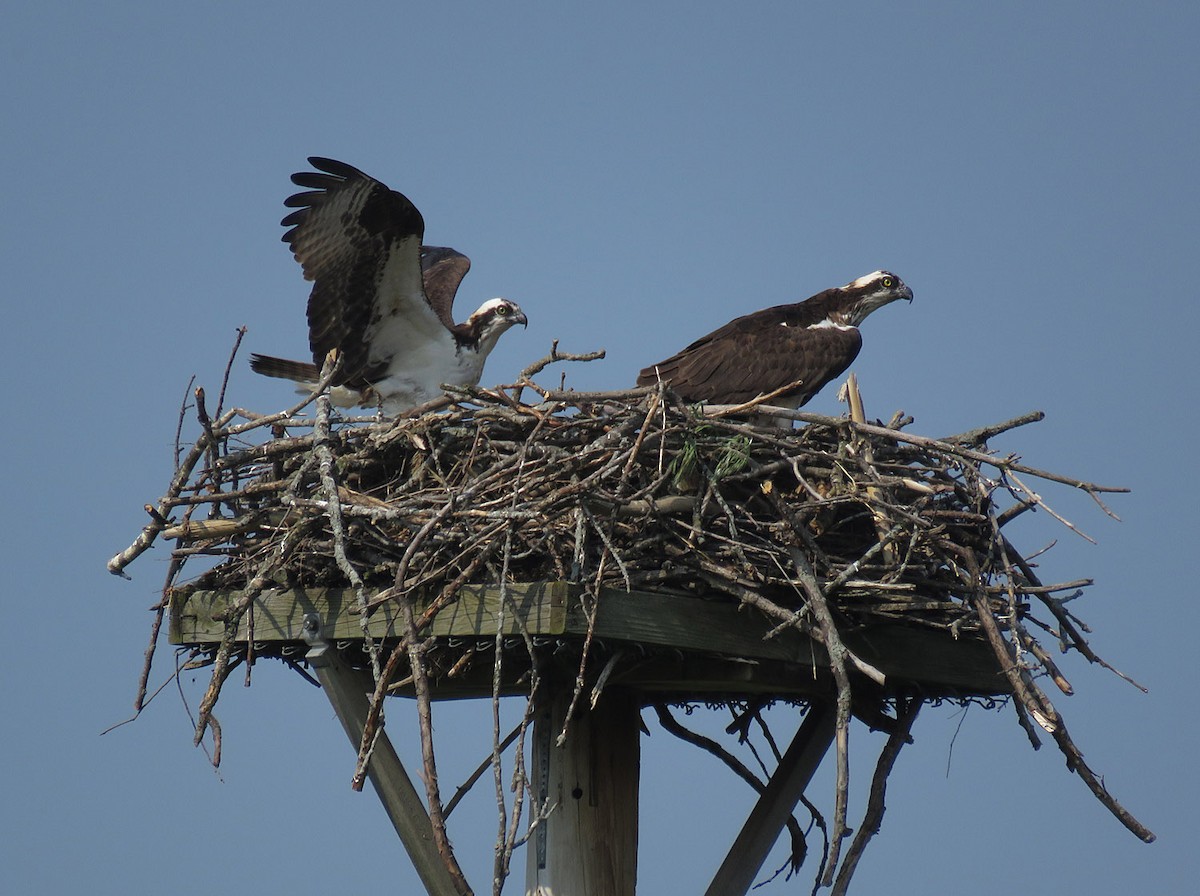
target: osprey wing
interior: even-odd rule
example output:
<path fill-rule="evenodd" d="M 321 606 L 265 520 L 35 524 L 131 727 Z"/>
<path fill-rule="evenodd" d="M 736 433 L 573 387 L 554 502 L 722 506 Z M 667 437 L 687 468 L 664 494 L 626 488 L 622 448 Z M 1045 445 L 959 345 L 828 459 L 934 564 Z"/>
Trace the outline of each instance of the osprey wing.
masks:
<path fill-rule="evenodd" d="M 280 222 L 289 229 L 283 236 L 313 286 L 308 303 L 309 340 L 315 365 L 320 366 L 331 349 L 339 349 L 343 366 L 335 383 L 364 387 L 389 369 L 392 359 L 442 340 L 452 352 L 453 338 L 428 301 L 423 287 L 420 249 L 425 226 L 421 214 L 406 197 L 350 165 L 328 158 L 310 157 L 316 171 L 293 174 L 293 183 L 313 190 L 288 197 L 284 205 L 297 209 Z"/>
<path fill-rule="evenodd" d="M 425 296 L 430 306 L 444 326 L 449 330 L 453 330 L 456 325 L 453 317 L 452 308 L 459 285 L 471 267 L 470 260 L 467 256 L 451 248 L 445 247 L 423 246 L 420 251 L 420 259 L 423 272 Z"/>
<path fill-rule="evenodd" d="M 799 381 L 803 384 L 794 392 L 780 396 L 777 403 L 803 405 L 825 385 L 848 368 L 861 349 L 861 336 L 856 328 L 800 324 L 789 311 L 798 306 L 779 306 L 738 318 L 658 364 L 643 369 L 637 381 L 642 386 L 665 380 L 685 401 L 739 404 Z"/>

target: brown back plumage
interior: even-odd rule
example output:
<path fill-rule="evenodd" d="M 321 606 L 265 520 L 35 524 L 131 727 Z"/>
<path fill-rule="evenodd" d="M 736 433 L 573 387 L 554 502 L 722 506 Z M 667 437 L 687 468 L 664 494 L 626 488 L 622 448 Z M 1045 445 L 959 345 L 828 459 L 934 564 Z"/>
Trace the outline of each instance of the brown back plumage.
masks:
<path fill-rule="evenodd" d="M 891 272 L 879 271 L 840 287 L 825 290 L 800 303 L 775 306 L 737 318 L 696 341 L 674 355 L 641 371 L 637 385 L 649 385 L 664 380 L 684 401 L 739 404 L 800 381 L 800 387 L 775 399 L 781 405 L 803 406 L 829 382 L 843 373 L 857 356 L 863 343 L 856 324 L 877 307 L 900 298 L 911 300 L 911 290 Z"/>

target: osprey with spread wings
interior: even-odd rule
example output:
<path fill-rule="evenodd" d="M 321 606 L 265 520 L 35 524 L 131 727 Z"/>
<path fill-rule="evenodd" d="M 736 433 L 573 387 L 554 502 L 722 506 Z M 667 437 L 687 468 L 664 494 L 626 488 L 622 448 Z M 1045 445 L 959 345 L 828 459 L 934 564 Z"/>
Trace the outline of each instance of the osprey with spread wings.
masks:
<path fill-rule="evenodd" d="M 251 357 L 251 368 L 261 374 L 293 380 L 304 390 L 316 385 L 325 356 L 336 348 L 340 360 L 330 397 L 341 406 L 380 405 L 385 414 L 396 414 L 442 395 L 441 385 L 474 385 L 479 382 L 484 363 L 500 336 L 515 323 L 527 325 L 527 318 L 515 302 L 497 297 L 484 303 L 463 323 L 455 324 L 451 310 L 459 284 L 471 266 L 468 257 L 450 248 L 423 246 L 424 220 L 409 199 L 348 164 L 313 156 L 308 160 L 318 171 L 293 174 L 293 183 L 311 190 L 288 197 L 284 205 L 297 209 L 280 222 L 289 229 L 283 236 L 313 286 L 307 308 L 312 363 L 256 354 Z"/>

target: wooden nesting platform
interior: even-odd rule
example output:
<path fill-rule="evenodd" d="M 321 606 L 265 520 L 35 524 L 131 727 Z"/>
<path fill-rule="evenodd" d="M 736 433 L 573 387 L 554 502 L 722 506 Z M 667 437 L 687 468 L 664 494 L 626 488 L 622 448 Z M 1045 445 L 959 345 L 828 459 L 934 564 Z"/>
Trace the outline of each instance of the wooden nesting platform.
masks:
<path fill-rule="evenodd" d="M 319 680 L 359 756 L 354 781 L 371 778 L 429 894 L 455 896 L 471 893 L 452 852 L 436 780 L 430 701 L 510 695 L 528 702 L 513 739 L 514 811 L 546 812 L 528 830 L 526 893 L 633 895 L 636 879 L 639 744 L 643 707 L 653 706 L 663 727 L 681 737 L 670 703 L 742 703 L 747 720 L 769 701 L 804 705 L 803 718 L 705 895 L 745 894 L 826 751 L 837 746 L 835 812 L 822 879 L 849 873 L 882 815 L 882 789 L 873 787 L 863 823 L 847 850 L 848 732 L 852 716 L 889 735 L 875 775 L 884 781 L 924 701 L 1008 698 L 1032 743 L 1048 733 L 1096 797 L 1139 838 L 1153 840 L 1088 768 L 1042 684 L 1073 692 L 1040 634 L 1098 664 L 1078 619 L 1065 605 L 1090 579 L 1045 583 L 1005 532 L 1014 519 L 1047 504 L 1024 480 L 1057 482 L 1092 496 L 1124 491 L 1033 468 L 989 449 L 988 440 L 1042 417 L 1040 413 L 938 439 L 911 433 L 906 416 L 869 424 L 852 387 L 850 420 L 760 405 L 752 409 L 773 420 L 786 415 L 807 424 L 791 430 L 760 426 L 747 407 L 694 409 L 662 388 L 591 394 L 540 388 L 528 378 L 559 357 L 551 356 L 505 390 L 457 390 L 442 404 L 390 420 L 333 418 L 324 399 L 311 419 L 291 410 L 266 417 L 235 409 L 210 417 L 196 392 L 201 435 L 187 452 L 140 534 L 107 565 L 116 575 L 159 540 L 174 543 L 137 702 L 140 709 L 164 616 L 172 644 L 191 648 L 190 664 L 213 670 L 197 713 L 195 741 L 220 738 L 212 711 L 234 664 L 263 657 L 303 660 Z M 386 695 L 414 696 L 424 766 L 415 778 L 404 769 L 383 731 Z M 506 864 L 522 835 L 513 827 L 495 846 Z M 186 583 L 180 574 L 194 557 L 212 564 Z"/>
<path fill-rule="evenodd" d="M 608 588 L 601 591 L 594 611 L 593 648 L 599 655 L 621 653 L 608 684 L 637 690 L 646 699 L 719 699 L 758 695 L 798 699 L 827 698 L 834 687 L 826 648 L 793 626 L 767 637 L 775 625 L 758 611 L 723 600 Z M 493 665 L 489 655 L 499 628 L 519 647 L 506 662 L 505 693 L 527 693 L 519 680 L 529 666 L 521 629 L 540 645 L 567 651 L 575 665 L 590 624 L 582 587 L 560 581 L 511 585 L 506 589 L 510 604 L 502 619 L 499 586 L 465 585 L 454 603 L 435 614 L 426 633 L 438 640 L 429 680 L 436 699 L 486 697 L 492 694 Z M 885 694 L 900 688 L 931 698 L 1007 695 L 1012 691 L 989 644 L 975 635 L 954 638 L 947 630 L 896 623 L 864 626 L 840 633 L 847 648 L 886 676 Z M 264 591 L 253 599 L 252 612 L 241 616 L 234 639 L 245 646 L 253 638 L 255 654 L 267 655 L 305 646 L 304 620 L 314 614 L 320 619 L 320 637 L 341 646 L 361 646 L 364 636 L 354 589 L 314 587 Z M 225 614 L 239 593 L 201 590 L 174 596 L 170 614 L 170 640 L 172 644 L 215 650 L 225 635 Z M 375 609 L 367 626 L 371 637 L 387 641 L 400 638 L 403 627 L 396 601 L 383 601 Z M 479 661 L 462 660 L 470 651 L 481 651 Z M 415 610 L 418 617 L 429 603 L 417 600 Z"/>

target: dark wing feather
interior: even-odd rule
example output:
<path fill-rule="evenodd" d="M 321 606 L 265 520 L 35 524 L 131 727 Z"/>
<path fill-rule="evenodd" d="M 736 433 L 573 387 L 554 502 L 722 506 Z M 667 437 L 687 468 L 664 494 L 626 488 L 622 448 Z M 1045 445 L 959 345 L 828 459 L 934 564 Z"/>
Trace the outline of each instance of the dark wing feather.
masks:
<path fill-rule="evenodd" d="M 320 367 L 329 351 L 337 347 L 341 351 L 342 367 L 336 383 L 362 386 L 381 373 L 398 347 L 372 343 L 380 323 L 402 314 L 413 338 L 449 338 L 424 296 L 419 252 L 425 226 L 420 213 L 406 197 L 351 166 L 331 159 L 312 157 L 308 160 L 319 171 L 297 173 L 291 178 L 296 185 L 313 190 L 288 197 L 284 205 L 298 209 L 284 218 L 282 224 L 290 229 L 283 235 L 313 286 L 308 303 L 309 337 L 314 363 Z"/>
<path fill-rule="evenodd" d="M 802 325 L 788 312 L 800 306 L 778 306 L 734 320 L 662 362 L 644 369 L 638 379 L 638 385 L 650 385 L 662 378 L 686 401 L 739 404 L 799 381 L 804 382 L 797 392 L 779 398 L 780 403 L 804 404 L 824 386 L 847 369 L 862 347 L 858 330 Z"/>
<path fill-rule="evenodd" d="M 452 248 L 444 247 L 422 246 L 421 251 L 421 263 L 423 271 L 425 293 L 428 303 L 444 326 L 451 331 L 455 328 L 452 309 L 456 294 L 461 282 L 470 269 L 470 259 Z"/>

